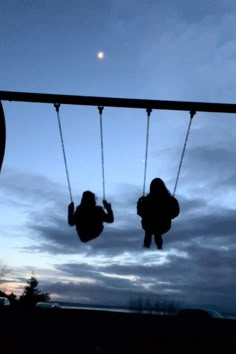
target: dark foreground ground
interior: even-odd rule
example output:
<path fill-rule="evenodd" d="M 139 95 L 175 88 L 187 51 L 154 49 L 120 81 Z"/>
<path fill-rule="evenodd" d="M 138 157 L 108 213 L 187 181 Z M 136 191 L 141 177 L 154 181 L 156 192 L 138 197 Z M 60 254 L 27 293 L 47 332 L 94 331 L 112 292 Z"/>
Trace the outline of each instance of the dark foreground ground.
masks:
<path fill-rule="evenodd" d="M 155 353 L 159 354 L 172 353 L 236 353 L 236 320 L 214 319 L 197 321 L 178 319 L 173 316 L 143 315 L 101 311 L 85 310 L 45 309 L 36 309 L 32 311 L 15 310 L 11 308 L 0 308 L 0 353 L 4 354 L 27 353 L 61 353 L 70 354 L 79 353 L 88 354 L 99 353 L 114 354 L 127 353 L 148 354 Z"/>

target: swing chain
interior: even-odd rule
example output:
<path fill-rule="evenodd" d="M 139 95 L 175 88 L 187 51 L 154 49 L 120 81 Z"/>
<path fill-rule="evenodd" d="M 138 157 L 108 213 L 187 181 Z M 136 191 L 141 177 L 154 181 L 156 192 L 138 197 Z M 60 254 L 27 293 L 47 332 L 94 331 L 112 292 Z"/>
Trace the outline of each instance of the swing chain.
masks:
<path fill-rule="evenodd" d="M 64 159 L 64 163 L 66 172 L 68 186 L 71 203 L 73 202 L 72 194 L 71 190 L 71 186 L 69 177 L 69 173 L 68 168 L 66 156 L 65 147 L 62 130 L 60 116 L 60 105 L 59 103 L 55 103 L 54 105 L 57 115 L 58 124 L 60 135 L 61 142 L 63 155 Z"/>
<path fill-rule="evenodd" d="M 196 112 L 196 111 L 193 110 L 189 112 L 190 116 L 189 124 L 188 127 L 184 144 L 183 148 L 179 165 L 178 171 L 174 188 L 173 195 L 174 197 L 176 192 L 176 191 L 180 174 L 181 169 L 186 148 L 189 136 L 191 126 L 192 122 L 192 118 L 195 116 Z"/>
<path fill-rule="evenodd" d="M 146 141 L 145 156 L 145 160 L 144 173 L 143 190 L 143 196 L 145 196 L 146 177 L 147 169 L 148 152 L 149 140 L 149 134 L 150 122 L 150 118 L 152 110 L 151 108 L 147 108 L 146 110 L 147 114 L 147 122 L 146 137 Z"/>
<path fill-rule="evenodd" d="M 102 171 L 102 178 L 103 196 L 103 200 L 105 200 L 105 180 L 104 163 L 104 152 L 103 135 L 103 123 L 102 125 L 103 111 L 104 107 L 102 106 L 98 106 L 99 115 L 100 119 L 100 131 L 101 149 L 101 153 Z"/>

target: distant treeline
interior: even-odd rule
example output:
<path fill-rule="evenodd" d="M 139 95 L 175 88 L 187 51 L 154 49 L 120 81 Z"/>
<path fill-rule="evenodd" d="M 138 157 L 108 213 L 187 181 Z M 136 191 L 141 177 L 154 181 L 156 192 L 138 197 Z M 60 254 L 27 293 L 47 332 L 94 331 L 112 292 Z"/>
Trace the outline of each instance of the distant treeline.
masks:
<path fill-rule="evenodd" d="M 27 280 L 27 284 L 24 288 L 22 295 L 18 298 L 17 297 L 13 292 L 9 295 L 8 295 L 2 291 L 0 291 L 0 297 L 7 297 L 10 302 L 11 306 L 17 307 L 21 307 L 32 308 L 36 306 L 37 302 L 45 302 L 50 300 L 50 295 L 49 293 L 45 293 L 38 289 L 38 281 L 35 277 L 31 276 L 29 280 Z"/>

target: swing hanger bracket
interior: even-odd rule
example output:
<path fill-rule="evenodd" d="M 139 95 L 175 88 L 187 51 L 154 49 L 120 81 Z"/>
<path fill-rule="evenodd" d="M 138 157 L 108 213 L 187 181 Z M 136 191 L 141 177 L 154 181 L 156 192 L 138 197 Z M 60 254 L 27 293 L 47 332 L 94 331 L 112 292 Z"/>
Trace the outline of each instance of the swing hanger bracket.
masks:
<path fill-rule="evenodd" d="M 147 108 L 146 110 L 148 118 L 149 117 L 150 117 L 152 110 L 152 108 Z"/>
<path fill-rule="evenodd" d="M 100 115 L 102 115 L 104 107 L 102 106 L 98 106 L 98 110 Z"/>
<path fill-rule="evenodd" d="M 60 105 L 59 103 L 55 103 L 54 106 L 56 110 L 57 113 L 59 113 Z"/>
<path fill-rule="evenodd" d="M 190 117 L 191 119 L 196 115 L 196 111 L 192 110 L 188 113 L 190 113 Z"/>

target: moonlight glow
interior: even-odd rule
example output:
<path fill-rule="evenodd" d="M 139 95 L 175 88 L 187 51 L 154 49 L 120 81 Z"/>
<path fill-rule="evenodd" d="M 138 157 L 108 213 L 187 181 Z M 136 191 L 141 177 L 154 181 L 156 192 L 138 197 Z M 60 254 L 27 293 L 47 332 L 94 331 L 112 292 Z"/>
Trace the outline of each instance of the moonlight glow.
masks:
<path fill-rule="evenodd" d="M 103 59 L 104 57 L 104 53 L 101 51 L 100 50 L 97 54 L 97 58 L 99 59 Z"/>

